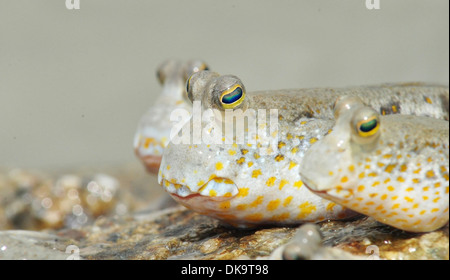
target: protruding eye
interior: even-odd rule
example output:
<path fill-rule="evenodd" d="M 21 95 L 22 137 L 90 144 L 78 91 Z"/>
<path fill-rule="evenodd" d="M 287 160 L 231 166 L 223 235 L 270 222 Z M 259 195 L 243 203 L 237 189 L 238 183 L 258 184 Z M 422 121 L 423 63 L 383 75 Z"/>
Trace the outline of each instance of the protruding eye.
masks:
<path fill-rule="evenodd" d="M 205 71 L 209 71 L 209 69 L 208 65 L 207 65 L 204 63 L 203 63 L 197 68 L 199 69 L 194 69 L 194 72 Z"/>
<path fill-rule="evenodd" d="M 187 79 L 186 84 L 186 92 L 189 92 L 190 84 L 191 79 L 193 75 L 192 75 Z"/>
<path fill-rule="evenodd" d="M 166 60 L 158 66 L 156 74 L 159 82 L 162 86 L 165 83 L 169 75 L 170 75 L 176 72 L 173 72 L 180 67 L 180 63 L 176 60 L 172 59 L 167 59 L 169 60 Z"/>
<path fill-rule="evenodd" d="M 192 102 L 193 102 L 191 90 L 190 88 L 191 84 L 192 77 L 196 74 L 195 73 L 193 74 L 187 79 L 186 84 L 186 90 L 184 96 L 186 99 Z"/>
<path fill-rule="evenodd" d="M 371 119 L 365 120 L 360 122 L 360 124 L 358 124 L 359 135 L 363 136 L 364 137 L 370 136 L 376 133 L 379 127 L 379 123 L 376 117 L 372 117 Z"/>
<path fill-rule="evenodd" d="M 370 138 L 378 133 L 380 125 L 380 121 L 379 114 L 370 107 L 363 107 L 356 112 L 353 118 L 353 122 L 356 131 L 359 136 L 363 138 Z"/>
<path fill-rule="evenodd" d="M 211 83 L 213 81 L 220 76 L 218 73 L 209 71 L 200 71 L 195 73 L 194 73 L 187 79 L 186 84 L 186 93 L 185 97 L 191 102 L 203 100 L 210 94 L 208 90 Z M 218 97 L 218 94 L 214 95 Z M 218 91 L 219 93 L 222 91 Z M 207 103 L 209 102 L 205 102 L 205 104 Z"/>
<path fill-rule="evenodd" d="M 231 104 L 237 101 L 242 97 L 243 93 L 242 88 L 238 87 L 237 87 L 230 93 L 226 94 L 222 96 L 222 102 L 226 104 Z"/>
<path fill-rule="evenodd" d="M 224 109 L 232 109 L 236 107 L 241 104 L 245 97 L 245 92 L 241 86 L 240 85 L 236 85 L 231 88 L 225 91 L 221 94 L 220 101 Z"/>

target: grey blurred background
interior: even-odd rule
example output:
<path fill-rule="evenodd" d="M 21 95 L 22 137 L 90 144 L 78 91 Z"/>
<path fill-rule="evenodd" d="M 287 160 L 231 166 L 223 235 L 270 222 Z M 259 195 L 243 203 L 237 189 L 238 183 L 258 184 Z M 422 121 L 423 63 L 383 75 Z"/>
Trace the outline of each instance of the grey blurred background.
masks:
<path fill-rule="evenodd" d="M 198 58 L 207 61 L 211 68 L 223 74 L 235 74 L 242 78 L 248 91 L 255 90 L 306 87 L 344 86 L 406 81 L 423 81 L 449 85 L 449 0 L 380 0 L 381 10 L 366 10 L 365 0 L 225 1 L 212 0 L 168 1 L 130 0 L 81 0 L 81 10 L 67 10 L 64 0 L 0 0 L 0 167 L 22 167 L 48 169 L 66 167 L 119 165 L 137 161 L 132 150 L 133 137 L 138 120 L 161 90 L 155 76 L 155 68 L 164 60 L 171 57 L 185 59 Z"/>

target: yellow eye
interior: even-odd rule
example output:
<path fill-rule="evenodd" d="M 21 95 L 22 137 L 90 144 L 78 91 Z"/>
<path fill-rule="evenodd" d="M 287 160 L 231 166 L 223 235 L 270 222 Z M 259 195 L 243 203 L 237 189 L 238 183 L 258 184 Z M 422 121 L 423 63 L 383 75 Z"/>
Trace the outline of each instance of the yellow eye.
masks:
<path fill-rule="evenodd" d="M 357 123 L 357 128 L 356 126 L 359 135 L 363 137 L 368 137 L 373 135 L 376 134 L 379 128 L 379 121 L 376 115 L 369 118 L 362 120 L 361 121 Z"/>
<path fill-rule="evenodd" d="M 189 92 L 190 84 L 191 79 L 193 75 L 192 75 L 187 79 L 186 86 L 186 92 Z"/>
<path fill-rule="evenodd" d="M 192 78 L 195 74 L 196 73 L 192 74 L 187 80 L 186 85 L 186 90 L 184 95 L 185 99 L 190 101 L 193 102 L 192 98 L 192 94 L 190 90 L 191 82 Z"/>
<path fill-rule="evenodd" d="M 380 120 L 378 116 L 378 114 L 372 114 L 368 116 L 366 115 L 356 123 L 356 132 L 357 130 L 359 136 L 364 137 L 369 137 L 376 134 L 378 131 L 380 127 Z"/>
<path fill-rule="evenodd" d="M 376 139 L 380 136 L 380 125 L 381 125 L 379 112 L 378 114 L 373 108 L 365 106 L 367 107 L 362 107 L 353 112 L 351 121 L 351 125 L 353 128 L 352 138 L 354 142 L 360 145 L 366 149 L 373 148 L 376 143 L 377 143 Z"/>
<path fill-rule="evenodd" d="M 236 85 L 231 88 L 223 92 L 222 93 L 220 97 L 220 101 L 224 109 L 232 109 L 236 107 L 242 103 L 245 97 L 245 92 L 241 86 L 240 85 Z"/>

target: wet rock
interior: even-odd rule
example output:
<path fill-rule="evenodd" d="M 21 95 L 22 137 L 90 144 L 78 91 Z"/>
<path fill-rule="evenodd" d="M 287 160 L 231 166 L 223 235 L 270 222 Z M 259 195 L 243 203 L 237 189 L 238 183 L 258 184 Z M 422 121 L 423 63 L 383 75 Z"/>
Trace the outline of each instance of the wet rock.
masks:
<path fill-rule="evenodd" d="M 273 227 L 244 230 L 231 228 L 209 217 L 200 215 L 179 206 L 172 208 L 133 216 L 106 218 L 100 218 L 92 225 L 77 229 L 57 231 L 39 243 L 35 241 L 34 232 L 30 232 L 32 241 L 26 239 L 27 235 L 20 234 L 21 244 L 14 244 L 9 240 L 16 238 L 17 231 L 8 231 L 0 232 L 0 244 L 7 243 L 10 249 L 16 247 L 18 252 L 25 247 L 32 256 L 46 258 L 73 256 L 75 251 L 82 259 L 212 259 L 320 259 L 448 259 L 448 228 L 425 234 L 413 234 L 392 229 L 369 218 L 362 218 L 351 221 L 325 222 L 316 226 L 312 235 L 308 233 L 311 225 L 307 225 L 298 229 L 294 227 Z M 287 257 L 286 248 L 294 243 L 300 244 L 300 250 L 291 247 L 290 257 Z M 30 258 L 30 255 L 23 256 L 16 252 L 7 256 L 11 258 Z M 50 254 L 51 250 L 60 252 L 55 255 Z M 298 257 L 294 255 L 299 252 Z M 67 252 L 72 247 L 72 251 Z"/>
<path fill-rule="evenodd" d="M 100 173 L 90 177 L 84 177 L 71 174 L 60 176 L 55 180 L 49 176 L 16 169 L 7 173 L 7 178 L 3 181 L 4 185 L 0 187 L 2 199 L 0 203 L 0 207 L 3 211 L 1 220 L 3 229 L 34 229 L 32 230 L 51 228 L 76 228 L 81 226 L 101 215 L 105 215 L 119 209 L 113 209 L 118 204 L 117 197 L 119 184 L 116 179 L 108 175 Z"/>
<path fill-rule="evenodd" d="M 394 230 L 371 219 L 365 218 L 343 222 L 327 222 L 317 225 L 313 235 L 308 235 L 304 228 L 276 227 L 245 230 L 230 228 L 211 218 L 194 213 L 180 206 L 133 217 L 109 218 L 101 218 L 93 225 L 70 231 L 59 231 L 54 234 L 63 241 L 58 247 L 77 246 L 80 257 L 86 259 L 225 259 L 287 259 L 285 249 L 294 243 L 300 243 L 299 257 L 292 257 L 292 252 L 297 252 L 292 249 L 290 259 L 448 259 L 448 230 L 443 229 L 435 232 L 423 234 L 413 234 Z M 302 243 L 306 237 L 307 241 Z"/>
<path fill-rule="evenodd" d="M 230 228 L 211 218 L 197 214 L 179 206 L 157 212 L 126 219 L 117 219 L 112 222 L 108 219 L 96 222 L 93 226 L 85 227 L 80 230 L 85 238 L 74 240 L 74 244 L 80 247 L 80 255 L 87 259 L 222 259 L 255 258 L 261 256 L 269 256 L 272 251 L 290 239 L 293 231 L 288 228 L 273 228 L 246 230 L 246 231 Z M 97 244 L 102 244 L 101 249 Z"/>
<path fill-rule="evenodd" d="M 82 171 L 54 176 L 40 172 L 19 169 L 5 170 L 0 170 L 0 230 L 13 229 L 39 230 L 46 229 L 67 229 L 78 228 L 94 222 L 96 218 L 103 216 L 124 215 L 128 213 L 145 209 L 151 206 L 155 210 L 165 207 L 170 201 L 161 201 L 160 204 L 153 203 L 155 191 L 161 189 L 143 181 L 145 180 L 156 183 L 156 178 L 149 179 L 143 170 L 134 167 L 128 169 L 124 168 L 110 171 L 115 177 L 102 172 L 96 172 L 91 169 L 87 171 Z"/>
<path fill-rule="evenodd" d="M 4 231 L 0 233 L 0 260 L 64 260 L 70 258 L 75 258 L 80 259 L 77 253 L 77 250 L 72 251 L 70 247 L 64 246 L 64 240 L 57 236 L 45 233 L 29 231 Z M 65 248 L 69 249 L 66 254 Z"/>
<path fill-rule="evenodd" d="M 23 227 L 36 230 L 47 228 L 45 232 L 8 230 L 0 232 L 0 259 L 137 259 L 219 259 L 223 260 L 236 259 L 240 260 L 255 259 L 449 259 L 449 234 L 448 226 L 434 232 L 418 234 L 398 230 L 363 216 L 344 221 L 329 221 L 314 225 L 304 225 L 300 227 L 267 227 L 244 230 L 229 227 L 212 218 L 200 215 L 180 206 L 171 207 L 172 203 L 157 192 L 162 190 L 152 183 L 144 172 L 140 173 L 132 168 L 109 172 L 115 177 L 106 177 L 106 184 L 93 173 L 81 172 L 71 175 L 51 177 L 44 174 L 20 171 L 0 172 L 0 227 L 4 229 Z M 88 218 L 86 223 L 72 223 L 76 216 L 73 205 L 80 205 Z M 52 202 L 50 207 L 46 198 L 50 198 Z M 119 212 L 120 204 L 125 211 Z M 110 188 L 103 185 L 117 186 Z"/>
<path fill-rule="evenodd" d="M 428 233 L 414 233 L 402 231 L 380 223 L 369 217 L 363 217 L 350 222 L 346 221 L 338 221 L 323 223 L 321 227 L 321 232 L 324 237 L 323 242 L 323 246 L 331 246 L 355 254 L 370 256 L 374 258 L 397 260 L 404 259 L 444 259 L 449 260 L 449 245 L 448 224 L 444 227 L 436 231 Z"/>

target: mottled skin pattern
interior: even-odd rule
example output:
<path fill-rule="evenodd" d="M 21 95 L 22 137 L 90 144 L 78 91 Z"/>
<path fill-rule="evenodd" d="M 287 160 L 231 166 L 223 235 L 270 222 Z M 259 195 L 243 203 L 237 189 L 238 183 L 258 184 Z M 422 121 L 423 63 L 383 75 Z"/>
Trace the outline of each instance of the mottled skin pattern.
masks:
<path fill-rule="evenodd" d="M 348 95 L 360 97 L 365 103 L 384 115 L 397 114 L 427 116 L 439 119 L 449 120 L 449 92 L 448 87 L 434 85 L 405 83 L 403 84 L 388 84 L 376 86 L 343 88 L 324 88 L 281 90 L 275 91 L 266 91 L 254 92 L 249 99 L 249 107 L 258 104 L 263 104 L 264 107 L 282 109 L 281 114 L 289 121 L 295 120 L 302 117 L 311 118 L 324 118 L 333 119 L 333 105 L 337 97 Z"/>
<path fill-rule="evenodd" d="M 350 94 L 360 96 L 379 111 L 386 113 L 419 114 L 448 120 L 448 109 L 441 105 L 443 100 L 448 97 L 448 89 L 442 87 L 409 85 L 387 85 L 378 87 L 359 87 L 343 89 L 307 89 L 246 93 L 245 100 L 233 109 L 268 109 L 278 109 L 278 131 L 267 138 L 278 137 L 276 152 L 264 155 L 267 147 L 256 144 L 169 144 L 164 153 L 158 178 L 161 185 L 179 202 L 194 211 L 220 219 L 230 224 L 243 227 L 260 224 L 299 224 L 307 221 L 316 222 L 328 219 L 341 219 L 355 214 L 336 203 L 324 199 L 310 192 L 303 184 L 299 172 L 306 151 L 330 131 L 333 125 L 333 104 L 337 97 Z M 218 99 L 222 93 L 239 85 L 245 90 L 240 80 L 234 76 L 220 76 L 219 74 L 205 71 L 193 75 L 188 81 L 188 95 L 191 100 L 201 100 L 203 110 L 211 108 L 224 112 Z M 208 123 L 202 122 L 202 128 L 206 127 Z"/>
<path fill-rule="evenodd" d="M 200 61 L 195 60 L 184 62 L 172 59 L 166 61 L 159 66 L 157 72 L 158 79 L 163 87 L 162 92 L 152 104 L 152 105 L 140 119 L 134 140 L 134 149 L 136 154 L 141 160 L 149 172 L 156 174 L 158 171 L 162 156 L 163 150 L 167 145 L 169 141 L 169 137 L 172 124 L 170 120 L 170 115 L 173 110 L 180 108 L 190 111 L 192 106 L 186 95 L 185 84 L 188 77 L 193 73 L 207 69 L 206 64 Z"/>
<path fill-rule="evenodd" d="M 258 144 L 248 144 L 240 145 L 234 144 L 208 145 L 169 145 L 165 151 L 161 165 L 159 181 L 177 201 L 187 207 L 196 211 L 225 221 L 236 226 L 244 226 L 263 223 L 284 224 L 339 218 L 344 218 L 348 213 L 340 206 L 324 200 L 310 192 L 303 184 L 299 175 L 299 167 L 304 151 L 325 134 L 332 125 L 332 121 L 312 119 L 301 119 L 293 126 L 279 124 L 279 141 L 277 154 L 264 155 L 260 152 L 267 148 L 258 148 Z M 186 185 L 189 190 L 185 190 Z"/>
<path fill-rule="evenodd" d="M 306 153 L 304 161 L 309 163 L 300 168 L 301 176 L 306 185 L 318 195 L 358 212 L 372 217 L 381 222 L 403 230 L 415 232 L 425 232 L 438 229 L 449 221 L 449 122 L 425 117 L 395 115 L 379 117 L 380 127 L 375 135 L 368 137 L 362 137 L 356 132 L 353 120 L 360 118 L 357 106 L 340 113 L 332 132 L 319 141 Z"/>

